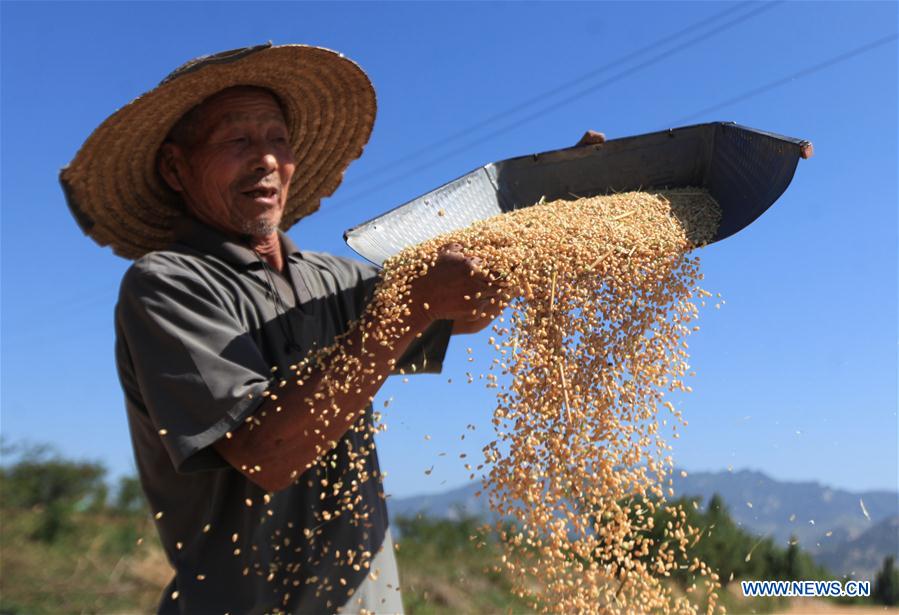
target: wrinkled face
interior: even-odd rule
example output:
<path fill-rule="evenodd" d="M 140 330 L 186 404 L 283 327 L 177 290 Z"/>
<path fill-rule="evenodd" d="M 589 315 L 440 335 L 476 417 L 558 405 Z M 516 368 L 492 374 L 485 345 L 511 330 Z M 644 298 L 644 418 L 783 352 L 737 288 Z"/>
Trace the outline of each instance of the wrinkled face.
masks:
<path fill-rule="evenodd" d="M 193 115 L 189 128 L 189 137 L 164 145 L 162 151 L 163 165 L 174 171 L 174 175 L 163 172 L 166 181 L 181 194 L 189 211 L 205 223 L 231 234 L 265 237 L 277 231 L 286 204 L 290 182 L 295 170 L 294 154 L 288 139 L 288 129 L 281 109 L 273 95 L 259 88 L 231 88 L 206 100 Z"/>

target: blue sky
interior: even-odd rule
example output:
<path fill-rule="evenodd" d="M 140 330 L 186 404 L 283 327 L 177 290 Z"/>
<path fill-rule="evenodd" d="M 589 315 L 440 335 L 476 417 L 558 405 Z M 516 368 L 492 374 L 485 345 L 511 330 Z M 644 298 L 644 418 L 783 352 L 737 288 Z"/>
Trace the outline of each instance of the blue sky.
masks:
<path fill-rule="evenodd" d="M 691 339 L 694 393 L 678 400 L 690 424 L 673 451 L 677 464 L 690 470 L 757 468 L 779 479 L 812 480 L 848 489 L 897 488 L 897 44 L 896 3 L 416 3 L 2 3 L 2 432 L 5 440 L 51 443 L 67 456 L 101 460 L 116 474 L 131 472 L 133 465 L 124 409 L 114 369 L 112 316 L 117 287 L 128 263 L 84 237 L 67 211 L 55 176 L 94 127 L 110 113 L 157 83 L 174 67 L 197 55 L 268 41 L 317 44 L 341 51 L 365 68 L 378 91 L 379 111 L 372 139 L 338 191 L 319 211 L 289 232 L 301 248 L 353 255 L 342 241 L 342 231 L 490 161 L 571 145 L 589 127 L 615 138 L 690 123 L 725 120 L 814 141 L 816 157 L 801 162 L 792 185 L 770 211 L 742 233 L 702 251 L 707 290 L 724 295 L 725 306 L 701 313 L 702 330 Z M 444 375 L 389 381 L 376 405 L 393 396 L 379 444 L 388 490 L 400 496 L 458 486 L 468 480 L 457 453 L 476 452 L 488 439 L 493 396 L 479 384 L 465 385 L 466 346 L 485 348 L 485 337 L 462 337 L 452 342 Z M 847 58 L 847 53 L 879 40 L 876 46 Z M 468 423 L 478 426 L 460 441 Z"/>

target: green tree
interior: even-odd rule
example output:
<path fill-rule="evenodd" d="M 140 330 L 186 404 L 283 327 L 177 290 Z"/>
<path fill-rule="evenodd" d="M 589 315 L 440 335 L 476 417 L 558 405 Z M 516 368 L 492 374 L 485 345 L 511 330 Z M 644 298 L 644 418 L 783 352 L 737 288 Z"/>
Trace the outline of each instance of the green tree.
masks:
<path fill-rule="evenodd" d="M 52 542 L 63 532 L 71 527 L 70 516 L 76 510 L 102 510 L 106 503 L 107 487 L 105 483 L 105 469 L 101 464 L 92 462 L 79 462 L 64 460 L 48 448 L 32 446 L 24 449 L 13 464 L 0 467 L 0 501 L 4 507 L 34 510 L 38 515 L 31 537 L 37 540 Z M 4 453 L 8 454 L 11 448 L 5 447 Z"/>
<path fill-rule="evenodd" d="M 895 567 L 894 556 L 887 556 L 884 560 L 882 567 L 875 577 L 872 590 L 872 597 L 878 603 L 890 606 L 894 606 L 899 604 L 899 571 Z"/>
<path fill-rule="evenodd" d="M 32 449 L 11 466 L 0 468 L 0 495 L 4 505 L 22 508 L 44 507 L 56 502 L 65 502 L 73 504 L 80 502 L 86 506 L 98 501 L 105 502 L 106 488 L 104 480 L 106 472 L 102 464 L 91 462 L 78 462 L 65 460 L 55 455 L 51 457 L 46 453 L 46 449 Z"/>
<path fill-rule="evenodd" d="M 120 478 L 118 485 L 114 508 L 117 512 L 125 514 L 142 514 L 146 512 L 148 508 L 140 482 L 137 477 L 129 476 L 125 476 Z"/>
<path fill-rule="evenodd" d="M 805 578 L 802 574 L 798 541 L 795 535 L 791 535 L 788 547 L 786 553 L 784 574 L 787 580 L 799 580 Z"/>
<path fill-rule="evenodd" d="M 712 565 L 717 569 L 723 581 L 727 582 L 731 578 L 755 578 L 756 572 L 763 560 L 765 548 L 760 544 L 756 544 L 751 536 L 736 526 L 722 497 L 716 493 L 710 499 L 703 519 L 698 520 L 698 525 L 705 528 L 704 534 L 697 547 L 695 555 Z"/>

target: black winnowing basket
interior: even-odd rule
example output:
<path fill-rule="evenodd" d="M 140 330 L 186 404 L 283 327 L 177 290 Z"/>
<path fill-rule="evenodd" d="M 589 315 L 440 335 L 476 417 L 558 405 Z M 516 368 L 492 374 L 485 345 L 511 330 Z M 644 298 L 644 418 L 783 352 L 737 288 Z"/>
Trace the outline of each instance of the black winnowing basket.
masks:
<path fill-rule="evenodd" d="M 613 140 L 600 144 L 557 150 L 490 163 L 409 202 L 345 232 L 344 237 L 350 247 L 368 260 L 378 264 L 407 247 L 504 212 L 530 206 L 542 200 L 570 199 L 626 191 L 686 187 L 705 187 L 722 207 L 722 219 L 714 241 L 729 237 L 754 221 L 778 199 L 792 180 L 799 159 L 811 157 L 812 147 L 810 142 L 724 122 L 715 122 Z"/>

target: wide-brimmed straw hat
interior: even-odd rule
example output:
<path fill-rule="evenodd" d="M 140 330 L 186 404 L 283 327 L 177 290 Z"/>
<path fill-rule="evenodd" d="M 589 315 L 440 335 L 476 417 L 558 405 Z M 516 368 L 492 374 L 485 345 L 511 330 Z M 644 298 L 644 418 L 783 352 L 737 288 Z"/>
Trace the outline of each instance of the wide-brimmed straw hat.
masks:
<path fill-rule="evenodd" d="M 319 208 L 320 200 L 335 192 L 349 163 L 360 156 L 372 130 L 376 109 L 375 93 L 369 79 L 359 66 L 333 50 L 301 45 L 273 46 L 269 44 L 225 52 L 192 60 L 174 71 L 156 87 L 112 114 L 90 135 L 72 161 L 60 173 L 60 180 L 70 209 L 83 231 L 101 245 L 109 245 L 117 255 L 133 259 L 166 246 L 174 239 L 175 222 L 186 213 L 180 197 L 163 182 L 157 171 L 157 152 L 172 127 L 187 112 L 214 93 L 233 86 L 256 86 L 269 89 L 279 98 L 285 114 L 296 159 L 296 166 L 281 224 L 282 231 Z"/>

